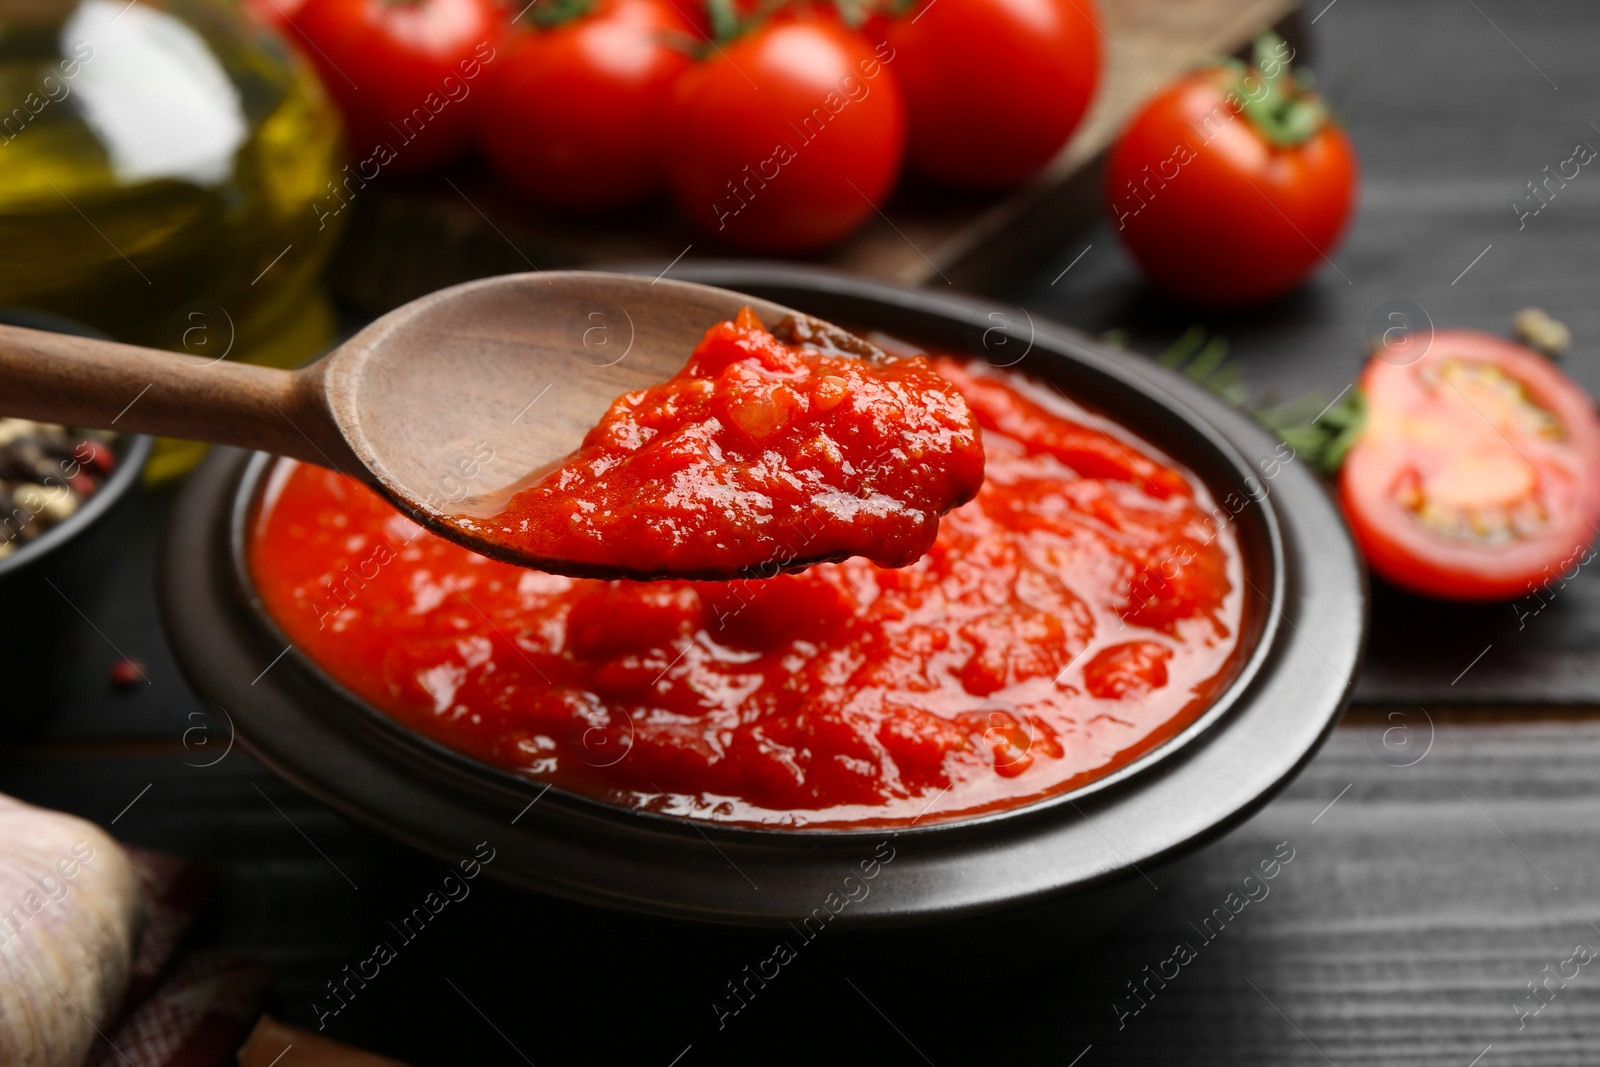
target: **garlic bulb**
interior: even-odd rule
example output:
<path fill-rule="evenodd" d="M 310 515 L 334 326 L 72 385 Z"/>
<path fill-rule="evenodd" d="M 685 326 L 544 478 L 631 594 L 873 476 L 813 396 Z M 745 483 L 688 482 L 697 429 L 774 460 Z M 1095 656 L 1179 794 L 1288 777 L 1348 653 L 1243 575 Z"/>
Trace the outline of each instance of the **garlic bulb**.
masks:
<path fill-rule="evenodd" d="M 135 875 L 123 849 L 101 829 L 77 817 L 38 808 L 0 794 L 0 1063 L 12 1067 L 78 1067 L 122 1004 L 143 907 Z"/>

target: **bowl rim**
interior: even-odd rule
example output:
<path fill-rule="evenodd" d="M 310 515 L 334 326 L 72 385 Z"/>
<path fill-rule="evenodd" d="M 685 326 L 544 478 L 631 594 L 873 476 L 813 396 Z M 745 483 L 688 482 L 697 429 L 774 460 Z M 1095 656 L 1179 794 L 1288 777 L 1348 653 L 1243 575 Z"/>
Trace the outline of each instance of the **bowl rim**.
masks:
<path fill-rule="evenodd" d="M 857 921 L 865 925 L 890 925 L 946 915 L 973 914 L 1028 899 L 1143 873 L 1140 867 L 1198 846 L 1246 817 L 1291 778 L 1327 737 L 1348 698 L 1365 631 L 1365 581 L 1359 560 L 1324 486 L 1300 465 L 1272 490 L 1323 510 L 1321 529 L 1290 512 L 1283 530 L 1272 494 L 1247 509 L 1269 526 L 1274 555 L 1271 595 L 1256 589 L 1271 606 L 1248 657 L 1218 699 L 1177 734 L 1162 741 L 1117 772 L 1053 798 L 923 826 L 810 828 L 728 825 L 624 808 L 606 801 L 562 791 L 529 822 L 530 833 L 550 844 L 576 829 L 610 835 L 621 845 L 668 837 L 725 846 L 750 863 L 768 853 L 805 851 L 773 845 L 783 839 L 821 852 L 860 847 L 864 839 L 892 838 L 897 846 L 980 854 L 994 849 L 994 838 L 1039 833 L 1059 837 L 1074 813 L 1088 820 L 1085 806 L 1112 813 L 1146 788 L 1161 788 L 1229 737 L 1268 684 L 1287 669 L 1303 670 L 1309 654 L 1296 643 L 1318 620 L 1304 615 L 1298 628 L 1284 611 L 1297 577 L 1285 550 L 1290 535 L 1320 539 L 1329 557 L 1318 564 L 1327 575 L 1309 584 L 1336 602 L 1321 624 L 1344 671 L 1312 644 L 1310 649 L 1341 679 L 1338 685 L 1323 681 L 1307 699 L 1316 712 L 1298 733 L 1294 751 L 1267 753 L 1274 764 L 1257 789 L 1230 801 L 1226 809 L 1179 834 L 1144 834 L 1132 857 L 1105 838 L 1117 856 L 1109 865 L 1077 870 L 1042 887 L 988 888 L 958 903 L 891 905 Z M 197 594 L 214 600 L 238 570 L 237 559 L 221 559 L 204 582 L 193 581 L 204 568 L 185 567 L 200 549 L 221 557 L 236 557 L 235 533 L 270 457 L 219 452 L 191 485 L 199 499 L 185 508 L 203 512 L 198 522 L 173 524 L 162 566 L 162 609 L 180 664 L 200 693 L 239 692 L 203 664 L 203 645 L 213 641 L 184 602 Z M 1043 330 L 1029 317 L 1029 346 L 1039 339 L 1057 366 L 1077 365 L 1078 372 L 1110 379 L 1161 409 L 1150 419 L 1180 413 L 1191 431 L 1206 439 L 1220 456 L 1243 460 L 1233 438 L 1242 435 L 1260 443 L 1270 435 L 1173 373 L 1111 351 L 1074 331 L 1045 322 Z M 755 285 L 764 296 L 787 289 L 803 296 L 770 295 L 772 299 L 804 308 L 804 295 L 842 298 L 943 325 L 992 328 L 992 313 L 1015 310 L 993 302 L 905 288 L 810 268 L 736 262 L 683 268 L 681 276 L 737 289 Z M 680 890 L 670 896 L 571 884 L 540 870 L 500 870 L 494 873 L 515 883 L 580 900 L 705 921 L 770 925 L 776 914 L 740 912 Z M 481 763 L 416 734 L 347 692 L 345 698 L 391 726 L 448 754 L 449 765 L 427 785 L 445 799 L 451 790 L 466 790 L 478 804 L 491 796 L 514 803 L 518 819 L 555 788 Z M 392 802 L 387 816 L 367 809 L 345 784 L 306 772 L 276 739 L 244 728 L 240 739 L 274 770 L 342 811 L 435 854 L 450 854 L 434 832 L 396 825 Z M 343 691 L 317 668 L 302 672 L 281 672 L 267 690 L 281 686 L 288 699 L 323 698 Z M 1088 402 L 1197 473 L 1199 465 L 1172 448 L 1173 434 L 1158 435 L 1112 412 L 1097 396 Z M 258 604 L 243 614 L 260 634 L 275 630 Z M 310 662 L 283 637 L 281 657 Z M 228 614 L 215 604 L 205 608 L 214 622 Z M 385 748 L 372 758 L 396 760 L 396 752 Z M 488 769 L 505 780 L 483 780 Z M 1217 484 L 1205 479 L 1220 501 Z M 338 730 L 323 722 L 331 738 Z"/>

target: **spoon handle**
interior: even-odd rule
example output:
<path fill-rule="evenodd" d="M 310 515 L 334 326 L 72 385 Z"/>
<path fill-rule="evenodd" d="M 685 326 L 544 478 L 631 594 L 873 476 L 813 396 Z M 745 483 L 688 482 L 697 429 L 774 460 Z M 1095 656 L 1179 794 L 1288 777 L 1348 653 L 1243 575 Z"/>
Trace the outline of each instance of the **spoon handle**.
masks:
<path fill-rule="evenodd" d="M 262 450 L 359 475 L 362 469 L 327 410 L 317 366 L 293 372 L 221 360 L 209 360 L 107 341 L 0 325 L 0 414 L 74 426 L 154 434 Z"/>

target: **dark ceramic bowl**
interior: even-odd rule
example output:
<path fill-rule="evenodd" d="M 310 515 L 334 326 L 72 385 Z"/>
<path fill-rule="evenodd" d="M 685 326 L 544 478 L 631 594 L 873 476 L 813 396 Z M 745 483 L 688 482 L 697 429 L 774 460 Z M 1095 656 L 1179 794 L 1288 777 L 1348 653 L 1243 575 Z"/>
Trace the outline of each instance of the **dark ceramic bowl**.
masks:
<path fill-rule="evenodd" d="M 110 478 L 71 516 L 0 560 L 0 676 L 6 679 L 5 713 L 0 714 L 0 738 L 15 737 L 51 708 L 64 690 L 72 658 L 72 643 L 88 613 L 100 600 L 152 441 L 149 437 L 126 435 L 117 439 L 112 448 L 119 461 Z M 91 337 L 105 336 L 90 328 L 54 315 L 0 308 L 0 323 Z"/>
<path fill-rule="evenodd" d="M 244 541 L 271 457 L 220 450 L 188 484 L 165 550 L 160 588 L 166 623 L 179 662 L 200 696 L 230 709 L 244 742 L 273 770 L 351 817 L 442 858 L 461 858 L 486 840 L 498 850 L 490 872 L 516 885 L 599 906 L 707 923 L 776 927 L 801 921 L 858 882 L 863 862 L 876 874 L 868 895 L 839 911 L 839 925 L 865 931 L 949 921 L 1007 921 L 1020 915 L 1104 916 L 1129 897 L 1124 884 L 1226 832 L 1266 802 L 1308 761 L 1337 721 L 1348 696 L 1364 633 L 1365 583 L 1359 559 L 1325 486 L 1304 463 L 1284 462 L 1275 437 L 1176 374 L 1013 308 L 804 268 L 729 263 L 678 269 L 673 276 L 747 292 L 859 329 L 874 328 L 942 350 L 962 352 L 1047 380 L 1153 443 L 1202 478 L 1219 501 L 1232 492 L 1250 501 L 1234 519 L 1248 579 L 1246 621 L 1235 678 L 1193 725 L 1117 774 L 1058 798 L 976 818 L 890 830 L 778 830 L 723 826 L 621 809 L 490 768 L 421 737 L 341 689 L 283 637 L 263 610 L 243 564 Z"/>

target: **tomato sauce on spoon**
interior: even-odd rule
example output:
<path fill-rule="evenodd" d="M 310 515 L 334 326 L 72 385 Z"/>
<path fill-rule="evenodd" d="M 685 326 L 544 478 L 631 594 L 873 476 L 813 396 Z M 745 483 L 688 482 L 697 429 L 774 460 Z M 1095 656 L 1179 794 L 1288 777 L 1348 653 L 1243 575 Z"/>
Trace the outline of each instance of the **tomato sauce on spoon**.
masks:
<path fill-rule="evenodd" d="M 497 514 L 453 517 L 451 523 L 526 558 L 556 559 L 638 577 L 713 578 L 767 575 L 860 555 L 888 568 L 908 565 L 926 553 L 936 536 L 940 516 L 971 499 L 983 482 L 984 454 L 978 427 L 961 393 L 921 356 L 894 358 L 848 334 L 791 318 L 770 333 L 747 307 L 735 319 L 712 326 L 679 374 L 661 384 L 619 396 L 574 454 L 512 495 Z"/>

